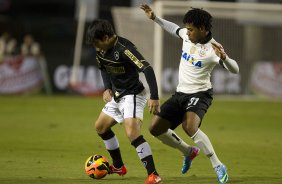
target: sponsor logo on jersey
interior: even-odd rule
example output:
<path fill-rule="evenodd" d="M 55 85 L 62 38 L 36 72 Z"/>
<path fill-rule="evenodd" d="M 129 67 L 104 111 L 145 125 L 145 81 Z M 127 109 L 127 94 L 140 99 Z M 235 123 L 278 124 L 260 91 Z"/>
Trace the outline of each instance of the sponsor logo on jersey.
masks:
<path fill-rule="evenodd" d="M 125 73 L 125 68 L 122 66 L 117 67 L 111 66 L 109 66 L 105 65 L 106 70 L 108 73 L 117 74 L 121 74 Z"/>
<path fill-rule="evenodd" d="M 140 68 L 142 68 L 144 66 L 140 60 L 131 52 L 129 50 L 125 50 L 124 52 L 126 56 L 127 55 L 131 60 L 132 61 L 136 64 L 134 65 L 138 66 Z"/>
<path fill-rule="evenodd" d="M 197 60 L 192 56 L 188 53 L 182 50 L 182 56 L 181 57 L 186 61 L 187 61 L 193 65 L 200 68 L 202 67 L 202 61 L 198 60 Z"/>

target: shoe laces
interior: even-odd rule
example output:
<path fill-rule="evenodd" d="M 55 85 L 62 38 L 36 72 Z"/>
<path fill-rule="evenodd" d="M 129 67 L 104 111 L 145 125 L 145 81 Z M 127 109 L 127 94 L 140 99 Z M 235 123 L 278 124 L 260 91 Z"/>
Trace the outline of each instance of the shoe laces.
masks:
<path fill-rule="evenodd" d="M 225 175 L 225 171 L 222 165 L 220 165 L 216 167 L 215 170 L 218 176 L 221 177 Z"/>

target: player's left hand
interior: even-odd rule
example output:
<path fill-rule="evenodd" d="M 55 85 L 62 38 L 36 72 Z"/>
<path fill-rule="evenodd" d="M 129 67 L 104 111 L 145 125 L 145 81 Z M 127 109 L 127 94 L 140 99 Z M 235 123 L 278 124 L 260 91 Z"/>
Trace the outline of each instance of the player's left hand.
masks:
<path fill-rule="evenodd" d="M 155 100 L 149 99 L 148 101 L 148 105 L 150 114 L 154 113 L 152 114 L 156 115 L 159 111 L 160 112 L 159 100 Z"/>
<path fill-rule="evenodd" d="M 144 3 L 145 4 L 141 4 L 140 7 L 143 11 L 144 9 L 144 11 L 148 18 L 152 19 L 153 20 L 154 20 L 156 16 L 154 12 L 149 5 Z"/>
<path fill-rule="evenodd" d="M 223 46 L 220 44 L 216 42 L 217 43 L 211 43 L 214 50 L 217 56 L 221 58 L 223 61 L 226 59 L 227 55 L 224 50 Z"/>

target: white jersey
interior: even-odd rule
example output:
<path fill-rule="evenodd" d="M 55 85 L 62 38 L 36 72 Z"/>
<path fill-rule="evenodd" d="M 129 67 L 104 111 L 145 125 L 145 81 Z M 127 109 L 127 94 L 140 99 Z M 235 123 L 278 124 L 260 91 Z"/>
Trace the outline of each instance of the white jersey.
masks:
<path fill-rule="evenodd" d="M 179 30 L 178 34 L 183 40 L 182 52 L 180 61 L 179 70 L 179 83 L 177 87 L 177 92 L 181 92 L 189 94 L 194 93 L 201 91 L 205 91 L 213 87 L 210 80 L 212 69 L 219 63 L 220 59 L 216 54 L 213 48 L 211 43 L 212 39 L 204 45 L 199 43 L 195 44 L 190 41 L 187 34 L 187 30 L 188 29 L 184 28 Z"/>
<path fill-rule="evenodd" d="M 176 90 L 177 92 L 181 92 L 189 94 L 195 93 L 201 91 L 206 91 L 212 87 L 210 79 L 211 73 L 216 64 L 220 64 L 221 65 L 228 70 L 233 73 L 239 73 L 239 68 L 237 62 L 226 55 L 224 62 L 217 56 L 212 46 L 212 42 L 219 44 L 208 34 L 211 40 L 204 44 L 197 43 L 197 44 L 192 43 L 189 39 L 186 28 L 181 28 L 177 25 L 164 19 L 157 17 L 155 17 L 154 21 L 159 24 L 162 28 L 174 36 L 179 37 L 183 40 L 182 52 L 180 61 L 179 72 L 179 83 Z"/>

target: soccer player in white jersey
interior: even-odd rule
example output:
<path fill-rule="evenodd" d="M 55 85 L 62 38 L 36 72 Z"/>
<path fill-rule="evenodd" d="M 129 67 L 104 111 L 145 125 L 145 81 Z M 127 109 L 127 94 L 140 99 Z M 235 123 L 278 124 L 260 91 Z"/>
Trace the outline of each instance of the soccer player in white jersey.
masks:
<path fill-rule="evenodd" d="M 239 69 L 238 64 L 225 53 L 223 47 L 212 38 L 211 27 L 212 17 L 207 11 L 197 8 L 193 8 L 186 13 L 183 20 L 185 26 L 184 29 L 173 23 L 156 16 L 151 8 L 147 4 L 143 4 L 140 8 L 144 11 L 146 15 L 165 30 L 174 36 L 183 40 L 183 43 L 179 68 L 179 82 L 176 91 L 161 107 L 161 111 L 153 119 L 149 129 L 152 135 L 159 139 L 165 144 L 181 151 L 184 155 L 184 159 L 182 169 L 183 174 L 188 171 L 194 158 L 198 155 L 201 149 L 205 155 L 209 158 L 216 174 L 218 182 L 223 184 L 227 182 L 228 176 L 226 167 L 218 158 L 208 137 L 200 128 L 202 120 L 213 100 L 213 91 L 210 79 L 211 73 L 214 67 L 218 64 L 232 73 L 238 73 Z M 188 137 L 189 135 L 198 147 L 191 146 L 184 142 L 173 130 L 181 124 Z"/>

